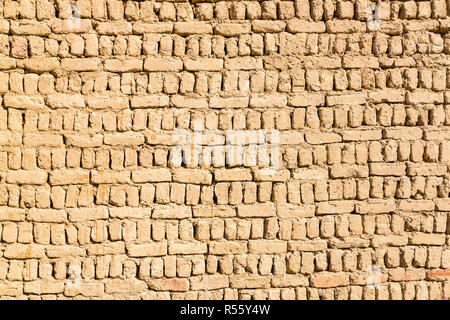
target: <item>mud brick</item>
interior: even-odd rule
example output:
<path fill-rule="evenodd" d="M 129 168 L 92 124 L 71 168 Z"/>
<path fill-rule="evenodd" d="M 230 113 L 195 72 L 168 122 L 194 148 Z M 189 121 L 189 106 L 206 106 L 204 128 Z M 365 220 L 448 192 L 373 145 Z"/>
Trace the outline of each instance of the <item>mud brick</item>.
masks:
<path fill-rule="evenodd" d="M 46 171 L 42 171 L 15 170 L 13 171 L 8 171 L 6 176 L 6 180 L 8 183 L 17 184 L 27 184 L 42 185 L 46 183 L 48 175 Z"/>
<path fill-rule="evenodd" d="M 370 0 L 223 1 L 5 0 L 0 4 L 0 150 L 0 299 L 323 299 L 406 299 L 450 299 L 449 200 L 450 123 L 449 0 L 377 2 L 378 21 L 370 21 Z M 367 282 L 378 274 L 380 284 L 373 288 Z M 68 284 L 80 278 L 78 286 Z"/>
<path fill-rule="evenodd" d="M 276 209 L 274 205 L 269 203 L 268 203 L 263 204 L 245 205 L 240 205 L 237 209 L 237 215 L 240 217 L 266 217 L 275 216 L 276 214 Z"/>

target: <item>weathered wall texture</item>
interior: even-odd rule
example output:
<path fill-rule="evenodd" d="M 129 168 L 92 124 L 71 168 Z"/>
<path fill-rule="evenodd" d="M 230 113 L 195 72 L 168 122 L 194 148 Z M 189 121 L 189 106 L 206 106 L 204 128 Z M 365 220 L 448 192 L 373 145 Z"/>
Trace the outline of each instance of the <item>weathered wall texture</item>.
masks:
<path fill-rule="evenodd" d="M 160 299 L 450 299 L 450 186 L 449 177 L 450 151 L 450 0 L 369 2 L 365 0 L 227 1 L 1 0 L 0 9 L 0 297 L 19 299 L 113 298 Z M 182 143 L 188 133 L 191 142 Z"/>

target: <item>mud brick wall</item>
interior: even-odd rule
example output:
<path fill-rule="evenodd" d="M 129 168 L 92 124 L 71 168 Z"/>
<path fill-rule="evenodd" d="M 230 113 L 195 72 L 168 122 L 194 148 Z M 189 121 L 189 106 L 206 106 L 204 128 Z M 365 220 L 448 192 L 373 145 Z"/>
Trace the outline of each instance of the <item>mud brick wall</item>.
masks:
<path fill-rule="evenodd" d="M 450 0 L 382 1 L 352 0 L 238 1 L 0 0 L 0 299 L 450 299 Z"/>

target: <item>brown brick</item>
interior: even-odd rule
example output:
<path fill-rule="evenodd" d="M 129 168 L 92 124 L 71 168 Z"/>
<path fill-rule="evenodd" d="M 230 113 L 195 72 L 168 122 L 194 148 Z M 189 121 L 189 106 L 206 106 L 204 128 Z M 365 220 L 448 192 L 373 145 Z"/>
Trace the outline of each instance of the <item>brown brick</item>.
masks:
<path fill-rule="evenodd" d="M 229 287 L 229 280 L 227 276 L 223 275 L 200 275 L 202 276 L 191 277 L 190 280 L 190 288 L 193 290 L 214 290 L 218 289 L 227 288 Z"/>
<path fill-rule="evenodd" d="M 220 242 L 218 241 L 210 241 L 208 247 L 208 252 L 211 254 L 217 255 L 234 254 L 240 254 L 247 253 L 247 245 L 245 242 L 229 241 Z"/>
<path fill-rule="evenodd" d="M 170 291 L 179 292 L 188 291 L 189 289 L 189 280 L 187 279 L 177 278 L 173 278 L 171 279 L 150 279 L 147 281 L 148 285 L 149 288 L 156 291 Z"/>
<path fill-rule="evenodd" d="M 349 275 L 344 273 L 339 273 L 323 272 L 321 273 L 313 274 L 311 278 L 311 284 L 313 287 L 320 288 L 330 288 L 342 286 L 345 286 L 349 284 Z"/>
<path fill-rule="evenodd" d="M 72 169 L 74 170 L 68 169 L 64 170 L 56 170 L 50 173 L 49 181 L 51 185 L 63 185 L 84 184 L 88 184 L 90 179 L 89 171 L 80 170 Z"/>
<path fill-rule="evenodd" d="M 167 254 L 167 243 L 163 242 L 155 242 L 157 243 L 145 244 L 131 244 L 127 246 L 127 251 L 129 256 L 132 257 L 140 257 L 159 256 L 163 256 Z"/>
<path fill-rule="evenodd" d="M 249 253 L 264 254 L 278 254 L 285 253 L 287 250 L 287 242 L 283 241 L 267 240 L 250 240 L 249 242 L 248 249 Z"/>
<path fill-rule="evenodd" d="M 16 170 L 14 171 L 8 171 L 7 173 L 6 180 L 8 183 L 17 184 L 27 184 L 42 185 L 46 183 L 48 174 L 44 171 L 36 171 L 20 170 Z"/>
<path fill-rule="evenodd" d="M 238 206 L 237 211 L 237 215 L 240 217 L 266 217 L 275 216 L 276 214 L 276 209 L 273 204 L 269 203 L 263 203 L 265 204 L 243 205 Z"/>
<path fill-rule="evenodd" d="M 234 275 L 230 277 L 230 284 L 231 288 L 244 289 L 268 288 L 270 286 L 270 282 L 268 278 L 263 276 L 255 275 Z"/>

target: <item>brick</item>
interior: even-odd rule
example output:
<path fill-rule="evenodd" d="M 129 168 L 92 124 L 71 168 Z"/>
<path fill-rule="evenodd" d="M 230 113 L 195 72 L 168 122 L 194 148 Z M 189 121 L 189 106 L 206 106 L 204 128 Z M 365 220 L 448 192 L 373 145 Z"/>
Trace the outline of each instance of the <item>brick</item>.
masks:
<path fill-rule="evenodd" d="M 281 204 L 277 205 L 277 215 L 281 218 L 302 218 L 313 217 L 316 210 L 314 205 L 300 205 L 284 204 Z"/>
<path fill-rule="evenodd" d="M 43 171 L 40 171 L 16 170 L 14 171 L 8 171 L 6 176 L 6 180 L 8 183 L 15 184 L 22 184 L 41 185 L 45 184 L 47 181 L 47 176 L 48 176 L 47 172 Z"/>
<path fill-rule="evenodd" d="M 115 98 L 105 97 L 88 97 L 87 100 L 87 104 L 89 108 L 96 109 L 111 109 L 115 110 L 120 109 L 124 109 L 129 107 L 129 103 L 128 98 L 114 97 Z M 133 97 L 136 98 L 138 97 Z"/>
<path fill-rule="evenodd" d="M 60 67 L 60 62 L 55 58 L 30 58 L 19 62 L 18 65 L 29 71 L 39 73 L 51 72 Z"/>
<path fill-rule="evenodd" d="M 75 25 L 75 23 L 71 23 L 70 20 L 56 20 L 51 26 L 52 32 L 57 34 L 80 33 L 88 33 L 93 30 L 92 29 L 92 25 L 90 20 L 86 19 L 79 19 Z"/>
<path fill-rule="evenodd" d="M 173 175 L 172 177 L 174 182 L 188 183 L 197 184 L 203 184 L 210 185 L 212 181 L 212 176 L 210 172 L 205 170 L 191 169 L 177 169 L 173 171 Z"/>
<path fill-rule="evenodd" d="M 266 277 L 258 275 L 232 275 L 234 276 L 230 276 L 230 285 L 232 288 L 243 289 L 247 289 L 268 288 L 270 285 L 270 280 Z"/>
<path fill-rule="evenodd" d="M 157 58 L 153 57 L 150 57 L 145 59 L 144 65 L 144 69 L 145 71 L 156 72 L 178 72 L 182 71 L 183 67 L 183 62 L 182 60 L 178 58 L 166 57 Z"/>
<path fill-rule="evenodd" d="M 193 290 L 215 290 L 229 287 L 229 280 L 227 276 L 225 275 L 202 275 L 198 276 L 192 277 L 190 279 L 190 289 Z"/>
<path fill-rule="evenodd" d="M 238 36 L 242 34 L 250 33 L 251 29 L 251 25 L 250 24 L 228 23 L 223 23 L 221 24 L 217 24 L 214 28 L 214 34 L 220 35 L 225 37 Z"/>
<path fill-rule="evenodd" d="M 411 21 L 406 23 L 404 29 L 406 32 L 427 30 L 434 31 L 438 30 L 438 21 Z"/>
<path fill-rule="evenodd" d="M 206 243 L 200 242 L 196 242 L 194 243 L 190 241 L 176 241 L 178 242 L 173 242 L 169 243 L 168 252 L 170 254 L 203 254 L 207 253 L 208 249 L 208 247 Z"/>
<path fill-rule="evenodd" d="M 308 69 L 318 68 L 329 69 L 336 69 L 341 68 L 341 59 L 337 58 L 325 57 L 305 57 L 303 58 L 305 66 Z"/>
<path fill-rule="evenodd" d="M 64 185 L 85 184 L 89 184 L 90 180 L 90 176 L 89 171 L 86 171 L 74 169 L 66 169 L 64 170 L 56 170 L 51 172 L 49 180 L 50 185 Z"/>
<path fill-rule="evenodd" d="M 200 206 L 194 207 L 192 208 L 193 214 L 193 216 L 198 218 L 217 217 L 225 218 L 228 217 L 232 217 L 236 215 L 235 209 L 232 208 L 227 206 L 209 206 L 205 205 L 207 206 Z"/>
<path fill-rule="evenodd" d="M 17 95 L 13 96 L 9 95 L 5 95 L 4 100 L 5 107 L 10 108 L 30 110 L 37 109 L 35 110 L 44 109 L 45 107 L 45 103 L 43 97 L 39 96 L 27 96 Z"/>
<path fill-rule="evenodd" d="M 174 27 L 172 22 L 167 22 L 149 23 L 137 21 L 137 22 L 132 25 L 133 30 L 133 34 L 153 34 L 151 33 L 159 34 L 172 33 Z"/>
<path fill-rule="evenodd" d="M 59 294 L 63 293 L 64 289 L 64 283 L 63 281 L 53 280 L 34 280 L 36 281 L 27 282 L 24 286 L 23 290 L 25 293 L 38 294 L 36 295 L 55 294 Z"/>
<path fill-rule="evenodd" d="M 83 96 L 79 95 L 75 95 L 65 94 L 56 93 L 47 96 L 47 100 L 46 101 L 48 105 L 52 108 L 81 108 L 85 107 L 85 102 Z"/>
<path fill-rule="evenodd" d="M 217 255 L 234 254 L 240 254 L 247 253 L 247 245 L 245 242 L 231 241 L 220 242 L 218 241 L 211 241 L 208 245 L 208 252 L 211 254 Z"/>
<path fill-rule="evenodd" d="M 192 216 L 192 212 L 190 207 L 178 206 L 160 206 L 154 209 L 152 217 L 155 219 L 182 219 L 189 218 Z"/>
<path fill-rule="evenodd" d="M 355 208 L 353 201 L 347 201 L 343 200 L 345 201 L 336 201 L 322 202 L 317 204 L 316 214 L 320 215 L 325 214 L 335 214 L 352 213 Z"/>
<path fill-rule="evenodd" d="M 25 210 L 21 209 L 6 207 L 0 207 L 0 221 L 23 221 L 25 218 Z"/>
<path fill-rule="evenodd" d="M 154 169 L 148 169 L 133 171 L 132 174 L 131 178 L 133 182 L 137 183 L 156 182 L 167 182 L 171 181 L 171 173 L 168 169 L 162 168 L 156 168 Z"/>
<path fill-rule="evenodd" d="M 76 58 L 72 59 L 63 59 L 61 62 L 61 68 L 70 71 L 86 72 L 93 71 L 100 71 L 102 67 L 102 63 L 100 59 L 96 58 Z"/>
<path fill-rule="evenodd" d="M 438 93 L 426 91 L 424 90 L 419 90 L 421 91 L 412 92 L 408 92 L 406 95 L 406 103 L 414 105 L 419 104 L 441 104 L 444 102 L 444 98 L 442 93 Z"/>
<path fill-rule="evenodd" d="M 330 169 L 330 177 L 333 178 L 342 178 L 357 177 L 361 178 L 370 176 L 369 175 L 369 171 L 368 167 L 363 165 L 358 165 L 343 164 L 339 165 L 333 165 Z"/>
<path fill-rule="evenodd" d="M 277 94 L 267 94 L 263 95 L 253 96 L 250 98 L 250 102 L 249 104 L 251 108 L 278 108 L 285 107 L 287 104 L 287 97 L 283 95 Z"/>
<path fill-rule="evenodd" d="M 328 95 L 326 98 L 326 102 L 327 106 L 344 105 L 353 105 L 364 104 L 366 101 L 366 97 L 364 94 L 360 93 L 359 94 L 355 93 L 356 94 L 350 94 L 332 95 Z"/>
<path fill-rule="evenodd" d="M 285 274 L 287 275 L 279 275 L 272 277 L 271 284 L 272 286 L 277 288 L 280 287 L 306 287 L 309 285 L 309 281 L 307 277 L 302 275 L 291 275 Z"/>
<path fill-rule="evenodd" d="M 366 32 L 366 23 L 358 21 L 344 20 L 333 20 L 335 19 L 328 21 L 327 20 L 326 25 L 327 31 L 330 33 L 347 33 Z"/>
<path fill-rule="evenodd" d="M 325 103 L 325 97 L 323 94 L 317 93 L 298 93 L 294 95 L 289 96 L 288 105 L 290 106 L 297 107 L 318 106 L 323 106 Z"/>
<path fill-rule="evenodd" d="M 235 108 L 244 108 L 248 107 L 249 103 L 249 98 L 247 97 L 237 97 L 229 98 L 215 97 L 211 97 L 209 103 L 210 108 L 218 108 L 222 109 Z"/>
<path fill-rule="evenodd" d="M 426 233 L 414 232 L 409 237 L 409 244 L 414 245 L 438 245 L 443 246 L 445 243 L 445 235 L 443 234 L 430 234 Z"/>
<path fill-rule="evenodd" d="M 310 280 L 313 287 L 320 288 L 332 288 L 336 287 L 345 286 L 349 284 L 349 275 L 344 273 L 343 273 L 320 272 L 312 275 Z"/>
<path fill-rule="evenodd" d="M 368 202 L 361 202 L 356 204 L 355 208 L 356 213 L 363 214 L 378 214 L 395 212 L 397 208 L 396 202 L 393 200 L 371 200 Z"/>
<path fill-rule="evenodd" d="M 306 133 L 305 135 L 305 139 L 307 143 L 312 144 L 320 144 L 333 143 L 337 143 L 342 141 L 342 136 L 336 133 L 326 132 L 318 132 L 316 133 Z"/>
<path fill-rule="evenodd" d="M 290 177 L 290 172 L 287 170 L 266 170 L 262 169 L 264 170 L 256 170 L 254 173 L 254 180 L 257 181 L 287 181 Z"/>
<path fill-rule="evenodd" d="M 23 244 L 11 244 L 5 246 L 4 252 L 3 256 L 8 259 L 37 259 L 45 257 L 45 250 L 43 246 L 39 245 L 31 244 L 27 245 Z"/>
<path fill-rule="evenodd" d="M 252 217 L 266 217 L 275 216 L 276 214 L 276 209 L 273 204 L 269 203 L 263 203 L 261 204 L 245 205 L 241 205 L 237 207 L 237 213 L 238 217 L 243 217 L 247 218 Z"/>
<path fill-rule="evenodd" d="M 407 172 L 409 176 L 442 176 L 446 174 L 447 172 L 447 166 L 445 165 L 433 164 L 425 164 L 421 163 L 420 165 L 418 164 L 408 164 L 407 168 Z"/>
<path fill-rule="evenodd" d="M 151 216 L 152 210 L 151 208 L 145 208 L 123 207 L 119 207 L 117 208 L 111 208 L 109 209 L 109 213 L 110 217 L 124 219 L 129 218 L 142 219 Z"/>
<path fill-rule="evenodd" d="M 308 240 L 304 241 L 289 241 L 288 244 L 288 251 L 305 251 L 309 252 L 322 251 L 327 249 L 327 242 L 324 240 Z"/>
<path fill-rule="evenodd" d="M 0 295 L 5 296 L 20 296 L 23 292 L 23 284 L 22 284 L 18 282 L 8 282 L 4 283 L 1 283 L 0 286 Z"/>
<path fill-rule="evenodd" d="M 130 172 L 122 171 L 124 172 L 109 170 L 99 171 L 95 170 L 91 172 L 91 183 L 96 184 L 107 184 L 128 183 L 130 178 Z"/>
<path fill-rule="evenodd" d="M 146 244 L 129 244 L 127 247 L 127 252 L 130 257 L 140 257 L 159 256 L 163 256 L 167 254 L 167 243 L 165 242 L 154 242 L 156 243 Z"/>
<path fill-rule="evenodd" d="M 106 134 L 104 137 L 104 144 L 107 145 L 111 145 L 115 146 L 120 145 L 126 146 L 133 145 L 140 145 L 144 143 L 145 141 L 145 136 L 139 133 L 130 132 L 126 132 L 128 133 L 124 133 Z"/>
<path fill-rule="evenodd" d="M 396 246 L 400 246 L 398 247 L 404 246 L 408 244 L 408 238 L 407 236 L 397 235 L 387 235 L 389 236 L 381 235 L 374 235 L 372 239 L 371 240 L 371 246 L 374 247 Z"/>
<path fill-rule="evenodd" d="M 353 237 L 349 236 L 351 237 L 345 237 L 345 239 L 343 240 L 337 238 L 333 238 L 330 240 L 329 247 L 332 248 L 342 249 L 359 248 L 366 248 L 370 246 L 370 240 L 366 239 L 363 239 L 359 237 Z"/>
<path fill-rule="evenodd" d="M 450 130 L 441 129 L 437 130 L 424 129 L 424 139 L 427 140 L 447 140 L 450 136 Z"/>
<path fill-rule="evenodd" d="M 425 279 L 426 274 L 425 270 L 410 269 L 396 268 L 394 269 L 389 270 L 389 280 L 394 281 L 419 281 Z"/>
<path fill-rule="evenodd" d="M 17 22 L 15 21 L 11 22 L 10 28 L 10 32 L 13 34 L 17 35 L 36 36 L 46 36 L 50 34 L 51 33 L 51 29 L 49 28 L 45 22 L 40 22 L 29 20 L 27 21 L 23 21 Z"/>
<path fill-rule="evenodd" d="M 71 146 L 83 148 L 88 148 L 101 147 L 103 144 L 103 136 L 99 134 L 95 134 L 97 135 L 65 135 L 65 139 L 66 143 L 67 146 Z"/>
<path fill-rule="evenodd" d="M 95 28 L 98 34 L 109 35 L 124 35 L 131 34 L 132 32 L 132 24 L 128 22 L 122 22 L 118 21 L 116 22 L 101 22 L 97 24 L 96 28 Z"/>
<path fill-rule="evenodd" d="M 303 168 L 295 169 L 295 170 L 292 175 L 295 180 L 311 180 L 328 179 L 328 170 L 324 168 L 316 167 L 312 167 L 310 168 Z"/>
<path fill-rule="evenodd" d="M 22 142 L 22 138 L 21 134 L 5 133 L 0 133 L 0 145 L 5 146 L 11 146 L 20 145 Z"/>
<path fill-rule="evenodd" d="M 406 168 L 405 164 L 401 163 L 392 164 L 378 163 L 372 163 L 370 164 L 369 165 L 370 175 L 383 176 L 404 176 L 406 173 Z"/>
<path fill-rule="evenodd" d="M 433 211 L 435 207 L 434 201 L 430 200 L 401 200 L 399 203 L 399 207 L 398 205 L 399 210 L 406 211 Z"/>
<path fill-rule="evenodd" d="M 382 131 L 380 130 L 372 129 L 370 130 L 347 130 L 342 133 L 342 137 L 344 142 L 353 141 L 367 141 L 378 140 L 382 139 Z"/>
<path fill-rule="evenodd" d="M 76 257 L 85 256 L 86 254 L 86 250 L 87 249 L 74 246 L 68 246 L 63 245 L 59 246 L 53 246 L 46 248 L 46 253 L 49 258 L 63 258 Z"/>
<path fill-rule="evenodd" d="M 6 57 L 1 57 L 0 60 L 0 70 L 8 70 L 16 68 L 16 60 L 12 58 Z"/>
<path fill-rule="evenodd" d="M 304 138 L 303 133 L 299 132 L 281 132 L 279 135 L 278 144 L 281 145 L 297 145 L 304 142 Z M 278 170 L 281 171 L 283 170 Z"/>
<path fill-rule="evenodd" d="M 168 96 L 158 95 L 149 95 L 145 96 L 134 96 L 131 100 L 131 107 L 134 108 L 140 108 L 159 107 L 168 107 L 169 105 L 169 98 Z"/>
<path fill-rule="evenodd" d="M 450 278 L 450 271 L 447 267 L 447 269 L 441 270 L 432 270 L 427 272 L 426 277 L 427 279 L 432 280 L 444 280 L 448 279 L 449 276 Z M 425 273 L 425 270 L 420 270 L 424 273 Z M 423 278 L 419 279 L 417 280 L 420 280 L 425 279 Z"/>
<path fill-rule="evenodd" d="M 287 250 L 287 242 L 283 241 L 271 240 L 250 240 L 248 246 L 248 252 L 250 253 L 261 254 L 281 254 L 286 252 Z"/>
<path fill-rule="evenodd" d="M 108 293 L 124 294 L 128 295 L 134 293 L 138 294 L 147 289 L 148 286 L 145 282 L 134 279 L 108 279 L 105 283 L 105 292 Z"/>
<path fill-rule="evenodd" d="M 201 108 L 207 108 L 208 106 L 208 102 L 206 98 L 189 98 L 179 95 L 175 95 L 170 98 L 170 104 L 178 108 L 196 108 L 194 109 Z"/>
<path fill-rule="evenodd" d="M 9 21 L 8 21 L 5 20 L 0 23 L 0 33 L 5 34 L 9 33 L 10 24 Z"/>
<path fill-rule="evenodd" d="M 67 215 L 65 211 L 64 210 L 44 209 L 30 208 L 30 209 L 27 214 L 27 220 L 35 222 L 58 223 L 63 223 L 67 221 Z"/>
<path fill-rule="evenodd" d="M 211 34 L 213 33 L 213 29 L 211 25 L 207 23 L 199 22 L 176 22 L 174 25 L 174 32 L 183 36 L 188 36 L 194 34 Z"/>
<path fill-rule="evenodd" d="M 75 208 L 67 209 L 67 213 L 69 218 L 69 221 L 74 222 L 81 222 L 93 220 L 97 220 L 108 219 L 109 216 L 107 208 L 103 207 L 96 207 L 92 208 Z"/>
<path fill-rule="evenodd" d="M 258 33 L 278 33 L 284 31 L 286 27 L 286 23 L 283 21 L 277 21 L 257 20 L 253 20 L 252 23 L 252 31 Z"/>
<path fill-rule="evenodd" d="M 392 139 L 413 140 L 417 140 L 422 138 L 422 130 L 419 128 L 392 128 L 388 129 L 384 129 L 384 134 L 385 138 Z"/>
<path fill-rule="evenodd" d="M 175 278 L 171 279 L 151 279 L 147 281 L 148 285 L 149 288 L 153 290 L 160 291 L 170 291 L 179 292 L 188 291 L 189 289 L 189 280 L 187 279 L 178 278 Z"/>
<path fill-rule="evenodd" d="M 450 211 L 450 199 L 435 199 L 436 207 L 437 210 L 440 211 Z"/>
<path fill-rule="evenodd" d="M 299 32 L 304 33 L 304 32 L 309 33 L 322 33 L 326 31 L 326 27 L 324 22 L 314 22 L 306 21 L 298 19 L 292 19 L 294 20 L 289 20 L 287 24 L 287 30 L 290 32 L 295 33 Z"/>
<path fill-rule="evenodd" d="M 125 246 L 124 242 L 120 242 L 117 241 L 113 242 L 97 244 L 91 244 L 87 247 L 88 253 L 88 255 L 101 255 L 120 254 L 124 254 L 125 252 Z"/>
<path fill-rule="evenodd" d="M 263 69 L 263 62 L 261 59 L 250 57 L 238 57 L 234 58 L 230 58 L 226 60 L 225 61 L 224 65 L 225 69 L 234 70 L 252 70 Z"/>
<path fill-rule="evenodd" d="M 109 59 L 104 62 L 104 67 L 106 71 L 111 72 L 125 73 L 126 72 L 135 72 L 142 71 L 143 69 L 143 60 L 137 59 L 129 59 L 125 60 L 113 59 Z"/>
<path fill-rule="evenodd" d="M 218 169 L 214 171 L 214 180 L 217 181 L 251 181 L 252 179 L 252 174 L 250 170 L 248 169 L 243 169 L 237 168 L 239 169 Z"/>
<path fill-rule="evenodd" d="M 184 66 L 187 71 L 219 71 L 223 69 L 223 60 L 221 59 L 207 58 L 200 58 L 196 59 L 185 59 L 184 62 Z"/>
<path fill-rule="evenodd" d="M 344 56 L 342 60 L 342 66 L 345 68 L 370 68 L 375 69 L 379 67 L 378 59 L 375 57 L 355 56 L 349 57 L 351 56 Z"/>
<path fill-rule="evenodd" d="M 376 103 L 401 103 L 405 102 L 405 98 L 406 94 L 403 90 L 389 89 L 391 90 L 387 89 L 386 90 L 374 91 L 368 93 L 368 97 Z"/>

